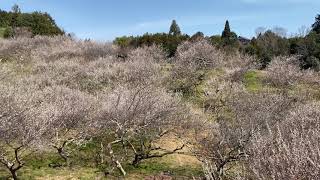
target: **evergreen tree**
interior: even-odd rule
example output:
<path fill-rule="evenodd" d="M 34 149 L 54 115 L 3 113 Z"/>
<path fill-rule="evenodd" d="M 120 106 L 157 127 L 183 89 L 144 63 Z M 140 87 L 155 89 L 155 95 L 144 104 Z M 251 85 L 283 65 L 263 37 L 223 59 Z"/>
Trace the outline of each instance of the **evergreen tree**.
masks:
<path fill-rule="evenodd" d="M 225 27 L 223 32 L 222 33 L 222 38 L 230 38 L 231 34 L 231 31 L 228 19 L 225 24 Z"/>
<path fill-rule="evenodd" d="M 230 49 L 232 52 L 234 48 L 238 48 L 239 44 L 238 37 L 236 33 L 232 32 L 230 28 L 230 27 L 228 19 L 225 24 L 225 27 L 222 33 L 221 40 L 221 46 L 225 48 L 226 49 Z"/>
<path fill-rule="evenodd" d="M 305 38 L 301 39 L 300 40 L 298 43 L 297 54 L 301 55 L 300 60 L 300 64 L 303 69 L 313 69 L 317 71 L 320 71 L 320 34 L 315 31 L 310 32 Z"/>
<path fill-rule="evenodd" d="M 20 35 L 22 31 L 23 32 L 27 32 L 28 31 L 32 33 L 32 36 L 39 35 L 45 35 L 49 36 L 60 35 L 64 34 L 64 31 L 58 27 L 53 18 L 47 13 L 38 12 L 26 13 L 21 12 L 21 11 L 18 5 L 14 5 L 11 11 L 9 12 L 4 11 L 0 10 L 0 27 L 4 28 L 6 29 L 5 33 L 5 37 L 10 37 L 15 36 L 16 30 Z"/>
<path fill-rule="evenodd" d="M 316 21 L 312 26 L 312 31 L 316 32 L 316 33 L 320 34 L 320 15 L 319 13 L 315 19 Z"/>
<path fill-rule="evenodd" d="M 198 32 L 191 36 L 190 41 L 197 41 L 205 38 L 204 33 L 203 33 L 199 31 L 200 32 Z"/>
<path fill-rule="evenodd" d="M 14 6 L 13 4 L 12 10 L 11 25 L 11 27 L 15 28 L 16 27 L 18 22 L 18 18 L 21 13 L 21 11 L 18 5 L 16 3 Z"/>
<path fill-rule="evenodd" d="M 172 35 L 177 36 L 181 35 L 181 31 L 180 28 L 176 22 L 176 20 L 173 20 L 171 25 L 170 28 L 169 35 Z"/>

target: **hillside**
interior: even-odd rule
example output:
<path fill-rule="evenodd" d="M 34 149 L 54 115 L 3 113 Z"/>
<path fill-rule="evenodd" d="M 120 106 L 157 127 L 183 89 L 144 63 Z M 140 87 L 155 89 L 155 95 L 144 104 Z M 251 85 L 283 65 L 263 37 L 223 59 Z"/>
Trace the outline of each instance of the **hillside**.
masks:
<path fill-rule="evenodd" d="M 311 179 L 319 175 L 318 156 L 312 152 L 318 148 L 320 105 L 320 73 L 310 70 L 300 70 L 297 57 L 278 57 L 273 59 L 266 69 L 261 70 L 256 58 L 238 53 L 227 54 L 213 46 L 205 39 L 184 42 L 177 49 L 176 55 L 169 59 L 161 47 L 151 46 L 123 51 L 123 48 L 109 44 L 74 40 L 68 37 L 57 36 L 16 39 L 18 40 L 0 40 L 0 101 L 1 119 L 0 134 L 0 162 L 5 166 L 0 166 L 0 177 L 5 178 L 11 175 L 27 179 L 116 179 L 123 176 L 127 179 L 144 179 L 165 178 L 169 179 L 216 178 L 251 178 L 276 176 L 278 180 L 289 176 L 299 179 L 302 172 Z M 295 172 L 286 170 L 295 167 Z M 304 163 L 310 163 L 305 170 Z M 118 54 L 128 53 L 123 57 Z M 268 174 L 276 171 L 281 173 Z M 298 150 L 299 158 L 295 155 Z"/>
<path fill-rule="evenodd" d="M 49 14 L 44 12 L 22 12 L 17 4 L 9 12 L 0 10 L 0 179 L 27 180 L 101 179 L 158 180 L 187 179 L 226 180 L 319 179 L 320 171 L 320 15 L 317 15 L 310 29 L 302 28 L 297 35 L 288 36 L 284 27 L 258 28 L 256 36 L 250 39 L 238 35 L 232 28 L 229 20 L 225 21 L 224 28 L 220 35 L 205 35 L 201 30 L 191 35 L 182 32 L 177 21 L 173 20 L 167 32 L 117 37 L 112 43 L 78 38 L 63 31 Z M 158 28 L 163 25 L 162 21 L 139 23 L 125 19 L 126 12 L 108 17 L 102 15 L 110 12 L 93 3 L 88 7 L 82 7 L 85 3 L 73 4 L 66 1 L 61 11 L 53 13 L 58 17 L 74 13 L 73 9 L 64 10 L 66 4 L 82 11 L 73 18 L 86 25 L 80 34 L 84 36 L 95 33 L 105 33 L 117 29 L 117 33 L 130 31 L 135 34 L 147 27 Z M 190 23 L 196 19 L 182 21 L 186 28 L 208 26 L 216 23 L 202 21 Z M 51 2 L 52 7 L 62 7 L 60 3 Z M 257 2 L 245 2 L 250 4 L 258 9 Z M 105 29 L 104 23 L 110 23 L 114 25 Z M 101 10 L 93 13 L 92 7 Z M 89 24 L 96 31 L 90 32 Z M 130 12 L 130 18 L 136 14 Z M 97 17 L 90 19 L 94 13 Z M 117 18 L 125 21 L 120 23 Z M 43 6 L 49 8 L 45 2 Z"/>

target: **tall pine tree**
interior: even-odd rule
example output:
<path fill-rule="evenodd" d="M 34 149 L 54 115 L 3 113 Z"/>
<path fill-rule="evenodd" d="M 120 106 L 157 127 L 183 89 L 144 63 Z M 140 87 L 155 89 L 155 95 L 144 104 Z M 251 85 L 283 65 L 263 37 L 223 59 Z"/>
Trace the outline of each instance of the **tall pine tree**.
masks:
<path fill-rule="evenodd" d="M 173 20 L 171 26 L 170 25 L 169 35 L 177 36 L 181 35 L 181 32 L 180 28 L 177 23 L 176 20 Z"/>
<path fill-rule="evenodd" d="M 236 33 L 231 31 L 230 25 L 228 19 L 225 24 L 225 27 L 222 33 L 221 40 L 221 46 L 227 49 L 232 49 L 230 50 L 237 48 L 238 48 L 239 44 L 238 38 Z"/>
<path fill-rule="evenodd" d="M 231 34 L 231 31 L 228 19 L 225 24 L 225 27 L 222 33 L 222 38 L 230 38 Z"/>

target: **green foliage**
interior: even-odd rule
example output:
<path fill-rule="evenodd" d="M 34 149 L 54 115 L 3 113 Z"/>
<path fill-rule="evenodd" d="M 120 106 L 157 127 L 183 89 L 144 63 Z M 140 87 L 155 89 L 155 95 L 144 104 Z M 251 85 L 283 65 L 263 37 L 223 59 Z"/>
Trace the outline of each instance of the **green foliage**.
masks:
<path fill-rule="evenodd" d="M 180 93 L 184 96 L 183 97 L 187 99 L 192 98 L 197 98 L 203 94 L 203 93 L 200 87 L 203 82 L 206 73 L 204 71 L 200 70 L 192 71 L 190 70 L 188 74 L 181 74 L 180 76 L 170 80 L 169 83 L 169 89 L 173 91 L 174 92 Z"/>
<path fill-rule="evenodd" d="M 122 37 L 117 37 L 113 42 L 114 44 L 122 48 L 128 47 L 134 38 L 135 37 L 130 37 L 124 36 Z"/>
<path fill-rule="evenodd" d="M 15 4 L 14 6 L 13 4 L 12 10 L 10 22 L 10 26 L 14 28 L 17 27 L 18 27 L 18 19 L 21 14 L 21 10 L 17 4 Z"/>
<path fill-rule="evenodd" d="M 57 35 L 61 35 L 65 33 L 56 25 L 56 24 L 52 17 L 47 13 L 38 12 L 34 12 L 30 14 L 29 13 L 25 13 L 21 14 L 18 18 L 17 26 L 20 27 L 27 27 L 31 28 L 33 35 L 46 35 L 50 36 Z"/>
<path fill-rule="evenodd" d="M 242 49 L 242 53 L 243 51 L 245 54 L 252 55 L 250 56 L 256 55 L 257 50 L 256 47 L 252 42 L 253 41 L 255 41 L 255 39 L 253 39 L 250 44 L 249 44 Z"/>
<path fill-rule="evenodd" d="M 225 27 L 222 33 L 222 36 L 220 36 L 224 39 L 225 38 L 229 38 L 231 35 L 231 31 L 228 19 L 225 24 Z"/>
<path fill-rule="evenodd" d="M 315 19 L 315 22 L 312 26 L 312 31 L 313 31 L 319 34 L 320 32 L 320 14 L 318 14 Z"/>
<path fill-rule="evenodd" d="M 168 34 L 164 33 L 159 33 L 153 34 L 147 33 L 143 34 L 145 35 L 133 37 L 135 36 L 126 37 L 128 36 L 118 37 L 112 42 L 122 48 L 129 48 L 127 47 L 135 48 L 145 46 L 150 46 L 155 45 L 162 46 L 163 48 L 167 53 L 169 57 L 173 57 L 174 56 L 178 46 L 184 41 L 188 40 L 191 38 L 187 35 L 182 35 L 180 29 L 175 20 L 173 20 Z"/>
<path fill-rule="evenodd" d="M 294 38 L 290 38 L 289 40 L 290 48 L 289 46 L 290 51 L 289 49 L 291 55 L 296 54 L 298 54 L 300 50 L 301 42 L 302 42 L 304 38 L 300 37 L 292 37 Z"/>
<path fill-rule="evenodd" d="M 6 28 L 0 28 L 0 38 L 4 38 L 4 33 L 5 35 Z"/>
<path fill-rule="evenodd" d="M 302 42 L 300 42 L 299 49 L 298 48 L 299 52 L 298 53 L 302 55 L 301 62 L 301 64 L 302 68 L 307 69 L 311 68 L 316 70 L 320 70 L 320 34 L 317 34 L 316 32 L 312 32 L 304 38 Z"/>
<path fill-rule="evenodd" d="M 52 17 L 47 13 L 38 12 L 26 13 L 21 13 L 19 6 L 15 5 L 14 5 L 11 12 L 1 11 L 0 9 L 0 27 L 8 27 L 8 32 L 7 32 L 5 37 L 12 37 L 13 34 L 14 36 L 14 29 L 18 27 L 25 27 L 30 29 L 33 35 L 33 36 L 38 35 L 46 35 L 51 36 L 56 35 L 60 35 L 64 34 L 63 30 L 60 29 L 57 25 Z"/>
<path fill-rule="evenodd" d="M 210 39 L 211 44 L 217 47 L 220 45 L 222 40 L 220 35 L 213 35 L 215 36 L 211 36 Z"/>
<path fill-rule="evenodd" d="M 243 78 L 244 78 L 243 80 L 246 87 L 249 91 L 254 91 L 252 92 L 258 91 L 263 89 L 262 76 L 260 72 L 258 71 L 250 71 L 246 73 Z"/>
<path fill-rule="evenodd" d="M 197 41 L 201 39 L 205 38 L 204 34 L 203 33 L 199 31 L 200 32 L 198 32 L 191 36 L 190 41 L 194 41 L 192 42 Z"/>
<path fill-rule="evenodd" d="M 276 56 L 285 55 L 289 55 L 290 51 L 290 44 L 287 38 L 281 37 L 279 36 L 275 33 L 270 30 L 269 30 L 264 33 L 265 34 L 261 34 L 256 38 L 252 39 L 252 40 L 249 45 L 248 45 L 244 48 L 244 52 L 251 55 L 255 55 L 260 59 L 261 67 L 264 68 L 270 63 L 272 58 Z"/>
<path fill-rule="evenodd" d="M 178 36 L 182 35 L 181 34 L 181 32 L 180 28 L 177 23 L 176 20 L 173 20 L 171 26 L 170 25 L 169 35 Z"/>
<path fill-rule="evenodd" d="M 199 167 L 187 166 L 181 167 L 183 166 L 177 167 L 173 167 L 175 168 L 170 167 L 170 164 L 162 162 L 159 162 L 155 160 L 150 160 L 143 163 L 137 167 L 129 166 L 128 167 L 129 172 L 136 172 L 141 173 L 147 175 L 155 175 L 164 172 L 168 173 L 169 175 L 173 175 L 174 177 L 181 176 L 185 177 L 199 176 L 203 176 L 203 173 L 201 168 Z"/>
<path fill-rule="evenodd" d="M 286 38 L 273 30 L 268 30 L 261 34 L 257 37 L 252 39 L 250 43 L 240 44 L 237 34 L 231 31 L 230 25 L 229 21 L 226 21 L 224 29 L 221 36 L 217 35 L 209 37 L 211 43 L 215 46 L 229 53 L 239 51 L 243 53 L 255 56 L 260 60 L 260 64 L 262 69 L 266 68 L 273 58 L 277 56 L 300 55 L 300 60 L 301 68 L 308 69 L 320 70 L 320 20 L 320 15 L 317 15 L 316 22 L 312 25 L 313 31 L 305 37 L 298 37 Z M 169 34 L 161 33 L 151 34 L 147 33 L 142 36 L 132 37 L 120 37 L 115 39 L 114 43 L 122 47 L 132 47 L 134 48 L 143 46 L 160 45 L 165 49 L 169 57 L 173 57 L 179 44 L 186 40 L 195 41 L 200 38 L 204 38 L 204 34 L 200 32 L 195 33 L 191 38 L 187 35 L 181 35 L 180 29 L 175 20 L 174 20 L 171 25 Z"/>
<path fill-rule="evenodd" d="M 12 28 L 10 27 L 6 27 L 8 28 L 4 28 L 3 35 L 4 38 L 9 38 L 13 37 L 14 33 Z"/>
<path fill-rule="evenodd" d="M 317 71 L 319 71 L 320 69 L 320 62 L 319 58 L 318 58 L 314 56 L 306 56 L 302 58 L 302 62 L 301 63 L 303 64 L 301 64 L 304 69 L 309 69 L 311 68 Z"/>
<path fill-rule="evenodd" d="M 139 47 L 146 46 L 158 45 L 163 47 L 163 48 L 167 53 L 169 57 L 175 56 L 174 55 L 179 44 L 189 39 L 189 35 L 181 35 L 177 36 L 171 35 L 164 33 L 158 33 L 154 34 L 146 33 L 147 34 L 145 34 L 141 36 L 132 37 L 134 36 L 129 37 L 125 36 L 116 38 L 113 43 L 120 46 L 121 48 L 130 47 L 135 48 Z"/>
<path fill-rule="evenodd" d="M 61 178 L 72 178 L 93 179 L 99 176 L 108 179 L 110 178 L 102 176 L 106 165 L 97 165 L 98 161 L 97 157 L 100 152 L 100 140 L 94 139 L 88 143 L 79 147 L 74 147 L 74 153 L 72 153 L 72 168 L 58 165 L 63 163 L 63 162 L 57 153 L 53 152 L 37 153 L 27 157 L 24 161 L 26 162 L 26 166 L 22 168 L 19 174 L 20 178 L 23 179 L 47 178 L 52 179 L 60 177 Z M 152 175 L 157 175 L 161 173 L 166 172 L 170 174 L 170 176 L 177 177 L 183 176 L 184 177 L 201 176 L 203 175 L 201 166 L 192 164 L 185 166 L 181 166 L 172 160 L 173 155 L 170 156 L 172 157 L 151 159 L 146 160 L 136 167 L 132 166 L 129 162 L 124 163 L 124 166 L 128 173 L 128 176 L 135 174 L 144 177 Z M 10 174 L 0 167 L 0 179 L 6 179 Z M 116 171 L 111 174 L 116 177 L 121 175 Z"/>
<path fill-rule="evenodd" d="M 274 31 L 269 30 L 264 33 L 259 35 L 257 38 L 253 38 L 249 44 L 243 48 L 243 52 L 251 55 L 255 55 L 259 58 L 261 63 L 261 67 L 264 68 L 268 65 L 275 56 L 299 55 L 300 64 L 302 69 L 312 69 L 318 71 L 320 70 L 320 14 L 315 18 L 316 22 L 312 26 L 312 31 L 305 37 L 295 37 L 289 38 L 282 37 L 273 32 Z"/>
<path fill-rule="evenodd" d="M 10 14 L 5 11 L 0 10 L 0 27 L 6 27 L 10 25 L 10 20 L 9 22 L 10 18 Z"/>
<path fill-rule="evenodd" d="M 239 48 L 239 43 L 238 38 L 236 33 L 231 31 L 228 19 L 225 24 L 225 27 L 222 33 L 220 46 L 224 48 L 226 50 L 231 51 L 235 51 L 232 49 Z"/>

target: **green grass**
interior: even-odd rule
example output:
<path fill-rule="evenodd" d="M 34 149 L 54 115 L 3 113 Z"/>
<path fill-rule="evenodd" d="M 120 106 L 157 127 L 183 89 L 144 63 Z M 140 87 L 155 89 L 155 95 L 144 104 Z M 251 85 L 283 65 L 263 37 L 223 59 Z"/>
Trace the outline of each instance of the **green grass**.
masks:
<path fill-rule="evenodd" d="M 261 72 L 256 70 L 246 72 L 243 78 L 244 84 L 248 91 L 254 92 L 258 91 L 263 90 L 263 84 L 262 79 L 263 81 L 263 76 Z"/>
<path fill-rule="evenodd" d="M 4 38 L 4 35 L 6 28 L 4 28 L 0 27 L 0 38 Z"/>
<path fill-rule="evenodd" d="M 21 180 L 46 179 L 79 179 L 83 180 L 96 179 L 114 179 L 110 176 L 106 177 L 104 175 L 104 167 L 96 166 L 94 154 L 98 144 L 92 143 L 80 148 L 76 152 L 71 155 L 71 167 L 62 166 L 58 167 L 52 167 L 48 164 L 63 164 L 62 159 L 53 150 L 52 152 L 40 153 L 35 154 L 24 159 L 26 165 L 17 172 Z M 141 163 L 137 168 L 127 163 L 122 163 L 128 174 L 127 179 L 144 179 L 145 177 L 158 175 L 164 172 L 169 173 L 173 177 L 180 177 L 189 178 L 195 176 L 202 176 L 201 166 L 198 162 L 194 160 L 195 158 L 191 156 L 181 155 L 172 155 L 164 157 L 146 160 Z M 0 166 L 0 180 L 7 179 L 10 175 L 7 170 Z M 121 177 L 119 173 L 115 169 L 113 176 L 117 179 L 117 177 Z"/>
<path fill-rule="evenodd" d="M 206 100 L 205 91 L 206 88 L 210 88 L 211 87 L 206 87 L 206 82 L 211 79 L 209 78 L 216 77 L 224 76 L 225 72 L 223 69 L 212 69 L 210 70 L 200 70 L 196 73 L 202 74 L 202 80 L 200 81 L 193 87 L 192 92 L 188 97 L 187 95 L 187 99 L 194 104 L 199 105 L 197 106 L 202 107 L 205 100 Z"/>
<path fill-rule="evenodd" d="M 178 163 L 174 161 L 176 155 L 172 155 L 166 157 L 147 160 L 141 163 L 138 167 L 128 166 L 125 168 L 127 169 L 129 174 L 139 174 L 144 176 L 153 175 L 157 175 L 162 173 L 166 173 L 169 174 L 174 177 L 202 177 L 203 175 L 202 169 L 200 165 L 192 163 L 188 164 L 179 165 Z"/>
<path fill-rule="evenodd" d="M 39 161 L 39 164 L 28 165 L 23 168 L 17 173 L 21 180 L 46 179 L 81 179 L 85 180 L 94 179 L 98 177 L 101 179 L 107 179 L 104 176 L 102 171 L 97 168 L 92 167 L 88 167 L 74 166 L 71 168 L 66 167 L 52 168 L 48 167 L 48 165 L 39 167 L 43 163 Z M 187 166 L 176 166 L 169 163 L 159 162 L 155 159 L 151 160 L 147 160 L 137 167 L 134 167 L 128 164 L 124 166 L 128 174 L 128 178 L 133 177 L 138 177 L 144 180 L 144 177 L 158 175 L 164 172 L 168 174 L 173 177 L 184 177 L 186 178 L 195 176 L 196 177 L 202 176 L 201 167 L 194 167 L 193 165 Z M 0 180 L 9 178 L 9 174 L 5 169 L 0 169 Z"/>
<path fill-rule="evenodd" d="M 87 180 L 94 179 L 98 177 L 102 179 L 104 178 L 102 173 L 100 173 L 97 169 L 93 168 L 84 168 L 80 167 L 74 168 L 69 169 L 69 168 L 55 168 L 44 167 L 37 169 L 32 169 L 28 167 L 24 167 L 18 172 L 18 176 L 19 176 L 21 180 L 30 180 L 39 179 L 43 180 L 48 179 L 76 179 Z M 0 169 L 0 178 L 1 180 L 8 179 L 9 175 L 6 171 L 1 171 Z"/>

